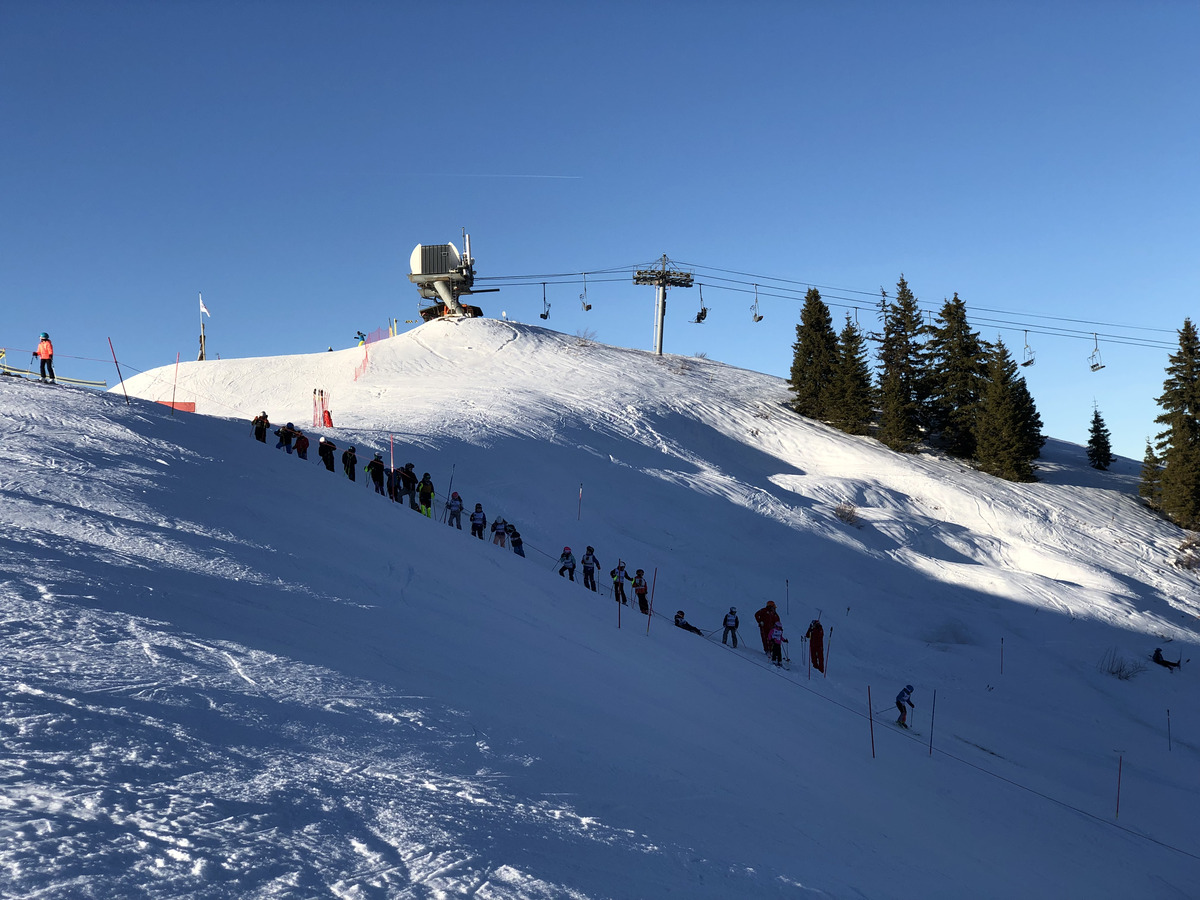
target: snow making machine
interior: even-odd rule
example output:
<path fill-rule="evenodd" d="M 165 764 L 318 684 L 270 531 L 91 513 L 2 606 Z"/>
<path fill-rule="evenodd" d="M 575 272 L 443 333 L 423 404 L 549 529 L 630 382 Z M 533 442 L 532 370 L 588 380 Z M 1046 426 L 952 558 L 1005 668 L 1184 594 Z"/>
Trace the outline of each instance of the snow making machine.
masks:
<path fill-rule="evenodd" d="M 409 280 L 416 285 L 421 299 L 437 301 L 433 305 L 419 310 L 424 322 L 445 317 L 482 317 L 482 311 L 479 307 L 459 302 L 459 297 L 476 293 L 497 292 L 498 288 L 473 290 L 475 275 L 471 253 L 470 236 L 463 231 L 464 254 L 460 254 L 454 244 L 417 245 L 411 253 Z"/>

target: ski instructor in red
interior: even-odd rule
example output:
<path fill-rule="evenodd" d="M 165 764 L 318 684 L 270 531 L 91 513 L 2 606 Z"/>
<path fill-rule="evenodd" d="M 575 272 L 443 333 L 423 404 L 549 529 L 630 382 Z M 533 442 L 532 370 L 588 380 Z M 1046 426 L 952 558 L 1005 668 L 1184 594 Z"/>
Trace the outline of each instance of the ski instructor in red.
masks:
<path fill-rule="evenodd" d="M 754 618 L 759 627 L 764 651 L 769 654 L 771 653 L 770 636 L 772 630 L 780 621 L 774 601 L 768 601 L 765 607 L 756 612 Z"/>
<path fill-rule="evenodd" d="M 823 638 L 824 634 L 823 627 L 818 619 L 813 619 L 804 637 L 809 641 L 810 656 L 812 667 L 823 673 L 825 668 Z"/>

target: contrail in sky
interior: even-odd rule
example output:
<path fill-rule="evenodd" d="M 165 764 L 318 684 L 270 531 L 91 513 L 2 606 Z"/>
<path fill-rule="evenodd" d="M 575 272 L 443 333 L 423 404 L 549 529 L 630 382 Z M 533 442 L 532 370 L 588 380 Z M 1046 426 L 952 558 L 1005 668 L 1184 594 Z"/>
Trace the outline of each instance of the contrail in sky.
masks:
<path fill-rule="evenodd" d="M 501 179 L 506 178 L 533 179 L 573 179 L 578 180 L 583 176 L 567 175 L 539 174 L 490 174 L 468 173 L 441 173 L 434 176 L 437 177 L 460 177 L 493 178 Z"/>

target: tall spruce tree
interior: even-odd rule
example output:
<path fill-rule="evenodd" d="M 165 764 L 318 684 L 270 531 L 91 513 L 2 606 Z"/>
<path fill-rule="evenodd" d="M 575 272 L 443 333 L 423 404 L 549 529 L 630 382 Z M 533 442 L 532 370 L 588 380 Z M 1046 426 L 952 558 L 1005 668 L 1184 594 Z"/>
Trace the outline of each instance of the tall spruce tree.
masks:
<path fill-rule="evenodd" d="M 832 383 L 838 360 L 837 337 L 832 326 L 832 319 L 828 306 L 823 302 L 818 289 L 810 288 L 807 292 L 799 323 L 796 328 L 797 337 L 793 347 L 793 359 L 789 383 L 794 395 L 793 408 L 801 415 L 823 420 L 829 419 L 833 405 L 831 399 Z"/>
<path fill-rule="evenodd" d="M 1161 507 L 1161 491 L 1162 463 L 1155 451 L 1150 439 L 1147 437 L 1139 487 L 1139 496 L 1143 498 L 1150 507 L 1157 509 Z"/>
<path fill-rule="evenodd" d="M 1189 317 L 1179 331 L 1179 350 L 1170 356 L 1163 393 L 1157 401 L 1163 412 L 1155 420 L 1166 427 L 1157 437 L 1157 453 L 1163 464 L 1161 479 L 1160 508 L 1177 524 L 1186 529 L 1200 528 L 1200 339 Z"/>
<path fill-rule="evenodd" d="M 1031 399 L 1022 379 L 1017 378 L 1017 366 L 1001 339 L 992 348 L 989 358 L 987 382 L 979 408 L 976 431 L 976 459 L 981 469 L 990 474 L 1013 481 L 1030 481 L 1034 480 L 1031 454 L 1030 411 Z M 1036 420 L 1040 438 L 1040 418 L 1033 408 L 1032 415 Z"/>
<path fill-rule="evenodd" d="M 1114 459 L 1112 451 L 1109 431 L 1100 413 L 1098 407 L 1094 407 L 1094 411 L 1090 429 L 1089 439 L 1086 450 L 1089 463 L 1092 467 L 1103 471 L 1108 469 Z"/>
<path fill-rule="evenodd" d="M 925 347 L 925 354 L 929 401 L 929 428 L 940 435 L 942 444 L 950 455 L 968 459 L 975 454 L 975 424 L 979 405 L 987 379 L 987 354 L 990 346 L 969 326 L 965 304 L 955 292 L 953 299 L 945 302 L 934 325 L 928 329 L 929 340 Z"/>
<path fill-rule="evenodd" d="M 883 332 L 872 337 L 878 342 L 880 413 L 878 439 L 893 450 L 909 453 L 920 438 L 920 428 L 925 409 L 926 388 L 921 355 L 922 321 L 916 298 L 901 274 L 895 299 L 890 301 L 884 293 L 880 306 Z"/>
<path fill-rule="evenodd" d="M 1046 440 L 1042 433 L 1043 423 L 1023 376 L 1018 374 L 1012 384 L 1014 402 L 1017 410 L 1022 453 L 1030 464 L 1039 457 Z"/>
<path fill-rule="evenodd" d="M 837 361 L 832 383 L 830 421 L 837 428 L 851 434 L 866 434 L 873 414 L 873 395 L 869 363 L 864 337 L 855 322 L 847 314 L 845 324 L 838 338 Z"/>

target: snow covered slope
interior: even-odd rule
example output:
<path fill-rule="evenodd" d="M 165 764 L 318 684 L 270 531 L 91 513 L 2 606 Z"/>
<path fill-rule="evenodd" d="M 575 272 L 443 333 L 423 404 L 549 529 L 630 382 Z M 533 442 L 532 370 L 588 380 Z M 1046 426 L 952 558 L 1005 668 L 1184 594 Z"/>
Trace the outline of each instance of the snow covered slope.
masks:
<path fill-rule="evenodd" d="M 903 457 L 790 414 L 781 380 L 708 361 L 609 348 L 527 325 L 471 319 L 435 322 L 368 348 L 304 356 L 181 364 L 128 380 L 132 397 L 196 402 L 198 416 L 108 394 L 0 380 L 4 546 L 0 575 L 4 660 L 3 870 L 13 896 L 69 896 L 637 898 L 842 897 L 1189 896 L 1200 879 L 1195 674 L 1152 669 L 1126 681 L 1097 670 L 1107 652 L 1141 663 L 1155 646 L 1189 659 L 1198 639 L 1195 576 L 1172 565 L 1181 534 L 1138 508 L 1133 462 L 1101 474 L 1086 468 L 1081 448 L 1050 441 L 1037 485 L 1008 485 L 936 457 Z M 334 441 L 397 456 L 521 528 L 527 560 L 387 502 L 366 487 L 250 439 L 249 419 L 260 410 L 307 427 L 316 388 L 332 395 Z M 731 603 L 741 613 L 743 645 L 736 651 L 622 608 L 554 574 L 563 544 L 657 574 L 655 608 L 714 630 Z M 768 598 L 778 602 L 791 642 L 792 670 L 767 665 L 752 618 Z M 803 668 L 801 634 L 820 610 L 830 644 L 828 678 Z M 916 685 L 916 734 L 897 731 L 890 701 L 905 682 Z M 841 502 L 857 507 L 857 527 L 837 517 Z"/>

